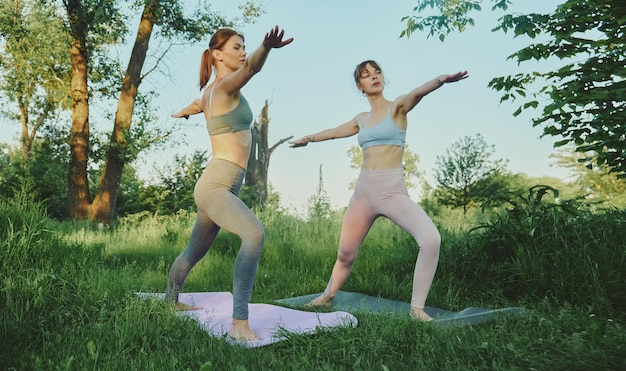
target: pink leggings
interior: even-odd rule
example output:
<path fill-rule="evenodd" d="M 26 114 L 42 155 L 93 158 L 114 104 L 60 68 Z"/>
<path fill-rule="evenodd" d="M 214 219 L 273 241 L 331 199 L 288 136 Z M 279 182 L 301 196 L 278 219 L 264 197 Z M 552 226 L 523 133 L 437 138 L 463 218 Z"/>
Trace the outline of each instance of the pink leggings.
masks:
<path fill-rule="evenodd" d="M 343 285 L 349 276 L 361 244 L 375 220 L 380 216 L 386 217 L 412 236 L 416 240 L 420 250 L 418 256 L 414 272 L 411 305 L 415 307 L 423 308 L 437 268 L 440 245 L 440 235 L 435 225 L 422 208 L 409 198 L 404 180 L 402 167 L 390 169 L 374 170 L 362 169 L 356 184 L 356 189 L 349 203 L 343 222 L 340 238 L 338 256 L 328 284 L 324 293 L 334 296 Z"/>

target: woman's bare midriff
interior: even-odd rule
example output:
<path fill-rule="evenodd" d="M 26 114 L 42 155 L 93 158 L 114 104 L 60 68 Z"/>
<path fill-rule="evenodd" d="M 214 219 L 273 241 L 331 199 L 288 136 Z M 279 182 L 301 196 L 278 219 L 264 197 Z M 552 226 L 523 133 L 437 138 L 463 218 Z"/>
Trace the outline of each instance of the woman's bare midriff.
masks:
<path fill-rule="evenodd" d="M 362 169 L 372 170 L 377 169 L 388 169 L 401 167 L 402 163 L 403 147 L 388 145 L 379 145 L 375 146 L 369 147 L 363 151 L 363 156 Z"/>
<path fill-rule="evenodd" d="M 251 143 L 251 134 L 250 130 L 221 134 L 211 136 L 212 154 L 212 159 L 223 159 L 234 163 L 245 169 L 247 168 L 247 163 L 249 158 Z"/>

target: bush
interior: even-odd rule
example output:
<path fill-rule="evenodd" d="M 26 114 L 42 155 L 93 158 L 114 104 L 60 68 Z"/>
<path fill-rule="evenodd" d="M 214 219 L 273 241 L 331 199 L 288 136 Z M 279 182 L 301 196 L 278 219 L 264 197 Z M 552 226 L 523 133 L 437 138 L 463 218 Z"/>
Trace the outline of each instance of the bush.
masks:
<path fill-rule="evenodd" d="M 455 252 L 446 257 L 456 269 L 447 273 L 454 275 L 456 281 L 480 287 L 487 291 L 497 291 L 510 300 L 530 300 L 534 302 L 548 296 L 593 311 L 616 314 L 626 312 L 626 302 L 620 282 L 626 280 L 626 260 L 623 246 L 615 241 L 626 241 L 626 211 L 611 209 L 593 213 L 581 206 L 575 208 L 575 202 L 548 203 L 541 200 L 546 191 L 557 192 L 546 185 L 530 188 L 528 197 L 519 197 L 509 202 L 512 207 L 497 214 L 488 221 L 469 232 L 466 239 L 457 239 L 454 248 Z"/>

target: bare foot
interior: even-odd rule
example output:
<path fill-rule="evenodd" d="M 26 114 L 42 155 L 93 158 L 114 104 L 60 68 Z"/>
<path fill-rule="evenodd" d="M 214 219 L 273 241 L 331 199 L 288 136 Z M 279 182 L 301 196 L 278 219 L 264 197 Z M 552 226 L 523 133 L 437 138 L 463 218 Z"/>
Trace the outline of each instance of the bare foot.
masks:
<path fill-rule="evenodd" d="M 329 294 L 323 293 L 323 294 L 319 296 L 310 302 L 304 305 L 305 308 L 330 308 L 332 305 L 332 301 L 334 297 Z"/>
<path fill-rule="evenodd" d="M 241 320 L 233 319 L 233 324 L 231 329 L 229 335 L 232 339 L 242 341 L 256 341 L 260 340 L 259 336 L 255 332 L 250 329 L 248 320 Z"/>
<path fill-rule="evenodd" d="M 200 307 L 192 306 L 181 302 L 177 302 L 175 305 L 175 310 L 178 311 L 186 311 L 201 310 L 202 308 Z"/>
<path fill-rule="evenodd" d="M 424 310 L 423 308 L 413 307 L 411 307 L 411 311 L 410 316 L 414 319 L 425 322 L 429 322 L 433 320 Z"/>

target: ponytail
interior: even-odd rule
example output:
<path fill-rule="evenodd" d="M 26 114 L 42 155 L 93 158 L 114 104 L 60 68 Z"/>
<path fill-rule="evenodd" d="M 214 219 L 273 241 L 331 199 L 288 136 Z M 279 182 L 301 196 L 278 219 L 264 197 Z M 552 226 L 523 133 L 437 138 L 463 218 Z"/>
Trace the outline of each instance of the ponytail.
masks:
<path fill-rule="evenodd" d="M 211 76 L 212 72 L 212 56 L 211 52 L 207 47 L 202 54 L 200 66 L 200 75 L 199 80 L 200 90 L 202 90 L 207 84 Z"/>

